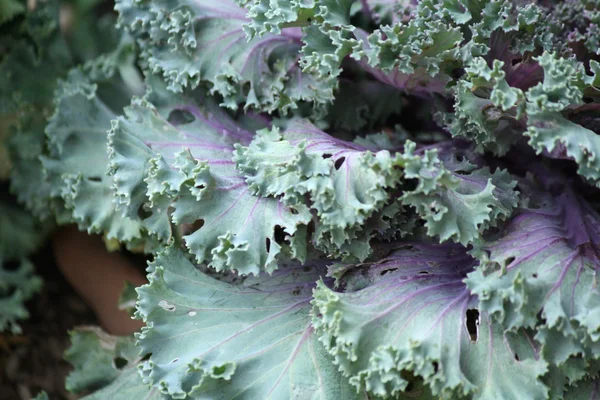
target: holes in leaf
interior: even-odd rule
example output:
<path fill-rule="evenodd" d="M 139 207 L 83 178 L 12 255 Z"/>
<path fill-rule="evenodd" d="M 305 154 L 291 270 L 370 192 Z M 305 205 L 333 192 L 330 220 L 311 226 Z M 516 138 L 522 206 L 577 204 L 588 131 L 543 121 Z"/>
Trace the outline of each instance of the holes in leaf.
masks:
<path fill-rule="evenodd" d="M 326 154 L 328 153 L 322 155 L 323 160 L 324 159 L 326 159 L 331 158 L 332 154 Z"/>
<path fill-rule="evenodd" d="M 269 253 L 270 251 L 271 244 L 271 240 L 268 238 L 266 238 L 266 252 Z"/>
<path fill-rule="evenodd" d="M 437 373 L 439 369 L 439 364 L 437 362 L 433 362 L 432 365 L 434 369 L 434 373 Z"/>
<path fill-rule="evenodd" d="M 538 323 L 538 325 L 545 325 L 547 321 L 546 320 L 542 313 L 542 310 L 540 310 L 537 315 Z"/>
<path fill-rule="evenodd" d="M 170 312 L 174 312 L 176 310 L 176 306 L 163 299 L 158 302 L 158 306 L 166 311 Z"/>
<path fill-rule="evenodd" d="M 392 269 L 387 269 L 381 272 L 380 275 L 381 276 L 387 275 L 386 274 L 397 270 L 397 268 L 390 268 Z"/>
<path fill-rule="evenodd" d="M 137 214 L 140 219 L 144 220 L 150 217 L 151 216 L 151 212 L 144 207 L 143 206 L 139 208 Z"/>
<path fill-rule="evenodd" d="M 308 235 L 312 235 L 315 231 L 315 224 L 314 220 L 311 220 L 308 224 L 306 229 L 308 234 Z"/>
<path fill-rule="evenodd" d="M 593 98 L 589 97 L 583 97 L 583 102 L 589 104 L 589 103 L 593 103 L 594 99 L 593 101 Z"/>
<path fill-rule="evenodd" d="M 242 92 L 244 97 L 247 97 L 249 94 L 251 89 L 251 85 L 250 82 L 245 82 L 242 86 Z"/>
<path fill-rule="evenodd" d="M 476 309 L 468 309 L 466 312 L 466 327 L 472 341 L 477 341 L 478 334 L 479 318 L 479 311 Z"/>
<path fill-rule="evenodd" d="M 227 365 L 221 365 L 223 366 L 219 366 L 213 367 L 212 372 L 213 374 L 217 376 L 225 374 L 227 370 Z"/>
<path fill-rule="evenodd" d="M 514 353 L 514 357 L 516 361 L 520 361 L 520 359 L 517 353 Z"/>
<path fill-rule="evenodd" d="M 13 271 L 11 272 L 17 271 L 20 267 L 21 263 L 18 261 L 9 261 L 3 264 L 2 265 L 2 269 L 4 269 L 6 271 Z"/>
<path fill-rule="evenodd" d="M 533 273 L 532 277 L 535 278 L 539 277 L 538 276 L 538 274 L 537 273 Z"/>
<path fill-rule="evenodd" d="M 514 263 L 515 258 L 514 256 L 512 257 L 510 257 L 505 260 L 505 267 L 509 266 L 513 261 Z"/>
<path fill-rule="evenodd" d="M 122 357 L 115 357 L 113 360 L 113 364 L 116 369 L 120 370 L 124 368 L 128 363 L 128 362 L 129 361 Z"/>
<path fill-rule="evenodd" d="M 281 245 L 281 244 L 285 242 L 286 233 L 284 229 L 281 226 L 277 225 L 276 224 L 274 231 L 274 236 L 275 242 Z"/>
<path fill-rule="evenodd" d="M 489 235 L 496 235 L 501 232 L 499 227 L 490 227 L 492 228 L 488 228 L 486 232 Z"/>
<path fill-rule="evenodd" d="M 335 162 L 334 166 L 336 170 L 339 170 L 345 161 L 345 157 L 338 158 Z"/>
<path fill-rule="evenodd" d="M 411 398 L 420 398 L 421 393 L 422 391 L 423 381 L 421 377 L 415 376 L 415 374 L 410 371 L 402 370 L 400 374 L 402 378 L 408 382 L 407 387 L 402 391 L 405 393 Z"/>
<path fill-rule="evenodd" d="M 408 179 L 403 179 L 403 184 L 404 190 L 409 191 L 413 191 L 417 188 L 418 184 L 418 180 L 415 178 L 412 178 Z"/>
<path fill-rule="evenodd" d="M 292 290 L 291 294 L 295 296 L 296 296 L 300 295 L 301 291 L 300 288 L 296 288 Z"/>
<path fill-rule="evenodd" d="M 87 180 L 91 182 L 101 182 L 101 178 L 99 177 L 93 176 L 95 177 L 88 177 Z"/>
<path fill-rule="evenodd" d="M 518 57 L 519 58 L 516 58 L 512 60 L 511 61 L 511 65 L 514 66 L 522 62 L 522 58 Z"/>
<path fill-rule="evenodd" d="M 188 111 L 184 110 L 177 109 L 172 111 L 171 111 L 168 117 L 168 122 L 175 126 L 183 125 L 191 123 L 195 121 L 194 115 Z"/>
<path fill-rule="evenodd" d="M 456 68 L 452 70 L 450 74 L 454 79 L 457 79 L 464 75 L 465 71 L 463 68 Z"/>
<path fill-rule="evenodd" d="M 293 215 L 297 215 L 298 213 L 298 211 L 296 209 L 292 208 L 291 207 L 290 211 Z"/>
<path fill-rule="evenodd" d="M 190 233 L 196 232 L 197 231 L 202 228 L 205 222 L 203 219 L 199 219 L 190 225 Z"/>
<path fill-rule="evenodd" d="M 424 271 L 420 271 L 419 274 L 424 275 L 428 275 L 429 273 L 428 271 L 422 270 Z"/>
<path fill-rule="evenodd" d="M 489 273 L 487 273 L 484 270 L 484 274 L 486 277 L 490 273 L 497 272 L 502 270 L 502 268 L 500 264 L 496 262 L 493 262 L 489 264 L 488 269 Z"/>

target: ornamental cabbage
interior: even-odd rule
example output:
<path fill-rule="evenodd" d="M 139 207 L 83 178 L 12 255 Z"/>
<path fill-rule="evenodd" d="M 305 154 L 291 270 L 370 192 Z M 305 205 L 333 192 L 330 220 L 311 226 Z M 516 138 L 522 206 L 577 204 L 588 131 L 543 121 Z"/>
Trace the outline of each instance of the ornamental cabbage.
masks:
<path fill-rule="evenodd" d="M 28 317 L 24 303 L 42 284 L 27 258 L 55 226 L 70 224 L 128 250 L 149 254 L 148 283 L 136 289 L 134 317 L 146 325 L 132 337 L 114 337 L 94 328 L 76 329 L 65 358 L 75 367 L 65 386 L 89 399 L 556 399 L 596 398 L 600 381 L 600 31 L 600 1 L 421 0 L 417 1 L 349 0 L 116 0 L 113 13 L 105 7 L 108 1 L 50 0 L 29 7 L 21 0 L 10 0 L 0 7 L 0 74 L 7 78 L 0 87 L 0 174 L 15 197 L 0 195 L 0 329 L 19 333 L 18 320 Z M 58 23 L 67 9 L 72 17 L 71 27 Z"/>

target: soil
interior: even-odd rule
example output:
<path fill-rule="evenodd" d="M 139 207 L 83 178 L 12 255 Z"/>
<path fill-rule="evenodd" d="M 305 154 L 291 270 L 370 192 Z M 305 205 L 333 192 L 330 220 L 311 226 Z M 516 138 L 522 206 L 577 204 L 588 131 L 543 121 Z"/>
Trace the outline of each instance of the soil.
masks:
<path fill-rule="evenodd" d="M 21 322 L 22 335 L 11 335 L 7 333 L 0 333 L 0 400 L 29 400 L 44 389 L 51 400 L 78 399 L 76 395 L 68 393 L 65 389 L 65 379 L 71 369 L 70 364 L 63 360 L 63 353 L 70 345 L 68 331 L 77 326 L 86 325 L 97 325 L 96 318 L 90 309 L 65 280 L 55 264 L 51 248 L 49 245 L 39 251 L 32 259 L 37 268 L 37 272 L 42 278 L 44 282 L 41 292 L 26 304 L 31 315 L 29 319 Z"/>

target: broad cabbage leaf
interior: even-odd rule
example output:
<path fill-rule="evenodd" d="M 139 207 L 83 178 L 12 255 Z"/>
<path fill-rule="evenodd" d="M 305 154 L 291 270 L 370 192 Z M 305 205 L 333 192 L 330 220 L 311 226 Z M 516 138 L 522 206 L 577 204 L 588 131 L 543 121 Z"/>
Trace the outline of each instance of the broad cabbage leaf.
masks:
<path fill-rule="evenodd" d="M 330 271 L 337 279 L 337 289 L 328 288 L 321 282 L 315 291 L 313 321 L 317 334 L 343 373 L 355 387 L 364 389 L 376 396 L 393 397 L 407 389 L 411 376 L 422 378 L 433 394 L 441 398 L 464 398 L 485 399 L 514 398 L 523 392 L 532 398 L 546 398 L 548 390 L 540 378 L 546 371 L 546 362 L 538 356 L 532 338 L 524 331 L 513 334 L 504 333 L 500 326 L 494 324 L 485 310 L 478 308 L 477 296 L 470 293 L 463 281 L 477 264 L 460 245 L 436 245 L 419 242 L 399 242 L 392 247 L 389 254 L 376 262 L 353 265 L 336 265 Z"/>
<path fill-rule="evenodd" d="M 300 33 L 296 28 L 283 29 L 276 35 L 270 34 L 247 41 L 243 27 L 249 20 L 246 16 L 247 10 L 231 0 L 214 1 L 208 0 L 175 2 L 162 0 L 118 0 L 115 8 L 119 13 L 119 23 L 136 37 L 142 49 L 142 57 L 149 70 L 164 77 L 169 89 L 180 92 L 186 87 L 193 88 L 201 85 L 223 98 L 222 105 L 235 110 L 240 104 L 245 109 L 265 110 L 269 112 L 296 108 L 298 102 L 305 101 L 321 104 L 332 101 L 336 79 L 317 80 L 310 74 L 302 72 L 297 62 L 301 46 Z"/>
<path fill-rule="evenodd" d="M 480 267 L 468 277 L 466 283 L 470 290 L 479 297 L 480 308 L 509 330 L 516 331 L 522 328 L 537 328 L 536 338 L 542 345 L 541 351 L 545 358 L 557 365 L 562 365 L 570 358 L 581 354 L 590 359 L 599 359 L 598 339 L 600 334 L 598 315 L 600 305 L 596 289 L 597 271 L 600 266 L 600 216 L 585 199 L 581 198 L 568 183 L 564 183 L 564 191 L 556 196 L 534 193 L 529 207 L 525 208 L 495 235 L 487 237 L 475 247 L 474 253 L 481 261 Z"/>
<path fill-rule="evenodd" d="M 171 247 L 158 255 L 149 268 L 149 284 L 138 289 L 139 299 L 136 314 L 148 324 L 137 337 L 142 352 L 152 354 L 142 372 L 145 380 L 157 387 L 161 392 L 174 398 L 196 398 L 229 399 L 236 397 L 270 399 L 299 398 L 323 399 L 358 398 L 333 364 L 314 332 L 310 316 L 310 300 L 317 280 L 325 271 L 318 263 L 283 267 L 270 276 L 264 275 L 256 278 L 232 276 L 228 279 L 218 280 L 196 269 L 183 253 Z"/>
<path fill-rule="evenodd" d="M 199 262 L 205 262 L 218 270 L 235 270 L 243 274 L 257 274 L 261 271 L 274 271 L 277 267 L 277 259 L 283 254 L 301 259 L 306 255 L 305 228 L 311 217 L 306 210 L 293 210 L 275 199 L 254 196 L 231 160 L 235 143 L 248 144 L 254 134 L 219 108 L 214 99 L 206 97 L 198 90 L 188 94 L 175 95 L 159 89 L 158 83 L 147 98 L 134 100 L 126 110 L 126 115 L 113 121 L 109 137 L 110 167 L 118 202 L 130 218 L 142 217 L 145 228 L 165 241 L 177 236 L 172 225 L 179 226 L 186 225 L 183 238 L 187 247 Z"/>

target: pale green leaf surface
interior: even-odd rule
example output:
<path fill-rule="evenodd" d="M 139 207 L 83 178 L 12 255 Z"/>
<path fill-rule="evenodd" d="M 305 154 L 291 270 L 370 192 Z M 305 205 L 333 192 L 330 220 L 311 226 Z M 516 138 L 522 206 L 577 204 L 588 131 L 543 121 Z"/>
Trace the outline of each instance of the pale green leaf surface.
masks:
<path fill-rule="evenodd" d="M 136 365 L 139 361 L 138 352 L 132 337 L 128 336 L 119 337 L 110 335 L 95 327 L 81 327 L 70 332 L 71 345 L 65 352 L 65 358 L 75 369 L 66 377 L 66 389 L 72 392 L 79 392 L 99 389 L 111 383 L 128 369 L 136 370 Z"/>
<path fill-rule="evenodd" d="M 110 121 L 119 115 L 133 93 L 140 88 L 128 86 L 124 83 L 118 71 L 119 65 L 116 60 L 120 58 L 129 59 L 124 53 L 132 49 L 118 49 L 114 54 L 88 64 L 84 67 L 73 70 L 57 91 L 55 113 L 49 120 L 46 129 L 48 144 L 48 154 L 41 157 L 46 179 L 51 187 L 51 195 L 64 201 L 66 207 L 79 227 L 91 233 L 105 234 L 108 239 L 116 239 L 129 245 L 136 247 L 142 243 L 143 227 L 139 218 L 132 219 L 121 215 L 113 198 L 112 179 L 107 175 L 108 153 L 106 149 L 108 142 L 108 132 L 111 126 Z"/>
<path fill-rule="evenodd" d="M 349 399 L 355 397 L 347 383 L 339 374 L 313 332 L 309 316 L 311 295 L 316 281 L 323 270 L 317 266 L 288 266 L 268 275 L 252 278 L 231 277 L 230 283 L 218 281 L 197 270 L 180 251 L 170 248 L 158 256 L 150 266 L 149 284 L 139 288 L 138 315 L 147 325 L 137 337 L 143 353 L 152 353 L 146 378 L 163 392 L 175 398 L 218 399 L 248 398 L 255 399 Z"/>
<path fill-rule="evenodd" d="M 162 395 L 157 389 L 152 387 L 143 381 L 142 372 L 144 365 L 139 354 L 139 349 L 135 346 L 132 336 L 112 336 L 95 327 L 81 327 L 71 332 L 71 346 L 65 353 L 65 359 L 73 365 L 74 369 L 67 378 L 66 383 L 67 389 L 74 392 L 90 392 L 92 393 L 81 398 L 88 400 L 168 400 L 169 397 Z"/>
<path fill-rule="evenodd" d="M 362 260 L 370 253 L 369 241 L 374 231 L 394 228 L 393 223 L 388 225 L 383 215 L 379 214 L 390 201 L 390 190 L 400 183 L 403 169 L 394 167 L 403 165 L 405 161 L 401 154 L 394 155 L 387 150 L 373 152 L 359 144 L 336 139 L 303 119 L 291 122 L 283 133 L 277 129 L 260 131 L 248 147 L 237 146 L 234 159 L 252 191 L 262 196 L 282 197 L 285 204 L 302 209 L 309 207 L 315 211 L 317 219 L 314 245 L 332 254 L 357 257 Z M 402 211 L 397 209 L 388 216 L 393 218 Z"/>
<path fill-rule="evenodd" d="M 405 168 L 405 179 L 416 179 L 418 183 L 416 189 L 403 193 L 401 200 L 404 205 L 414 207 L 421 218 L 425 220 L 428 235 L 438 237 L 441 242 L 451 240 L 465 245 L 474 241 L 487 229 L 508 217 L 518 202 L 518 192 L 514 190 L 516 183 L 508 172 L 498 169 L 493 173 L 486 167 L 480 169 L 468 162 L 457 162 L 453 153 L 456 149 L 449 151 L 444 146 L 440 146 L 442 161 L 438 157 L 437 149 L 427 149 L 418 156 L 412 156 L 411 161 Z"/>
<path fill-rule="evenodd" d="M 235 143 L 248 144 L 253 134 L 235 121 L 211 99 L 203 97 L 198 90 L 188 95 L 177 95 L 155 92 L 149 95 L 156 107 L 147 100 L 135 100 L 126 110 L 126 116 L 113 121 L 110 137 L 111 168 L 117 197 L 129 216 L 145 215 L 144 225 L 164 240 L 173 236 L 169 220 L 177 225 L 190 224 L 184 236 L 185 244 L 199 262 L 205 262 L 218 270 L 233 269 L 243 274 L 257 274 L 260 270 L 272 271 L 277 268 L 277 258 L 282 252 L 301 259 L 306 245 L 300 238 L 310 216 L 306 210 L 294 211 L 275 199 L 254 196 L 231 160 Z M 276 232 L 283 229 L 284 238 L 276 238 Z M 297 240 L 291 239 L 298 232 Z"/>
<path fill-rule="evenodd" d="M 529 144 L 539 153 L 545 150 L 552 153 L 565 154 L 577 162 L 578 166 L 578 173 L 597 186 L 600 186 L 600 134 L 571 121 L 557 112 L 544 112 L 532 116 L 529 121 L 530 125 L 525 134 L 529 137 Z"/>

